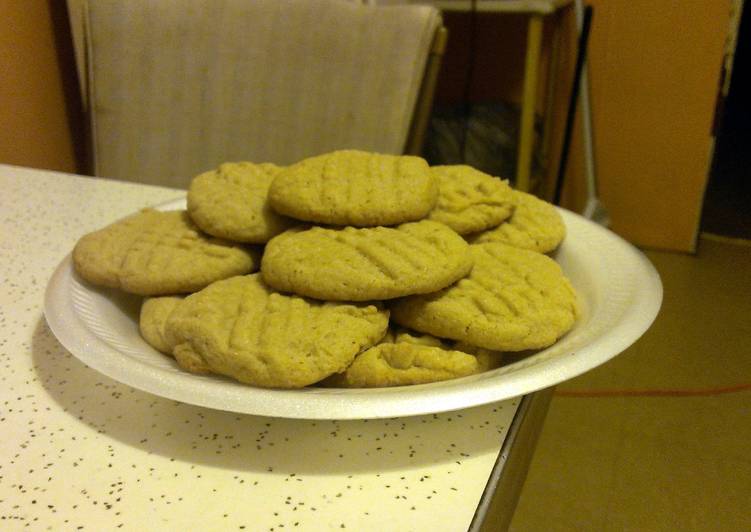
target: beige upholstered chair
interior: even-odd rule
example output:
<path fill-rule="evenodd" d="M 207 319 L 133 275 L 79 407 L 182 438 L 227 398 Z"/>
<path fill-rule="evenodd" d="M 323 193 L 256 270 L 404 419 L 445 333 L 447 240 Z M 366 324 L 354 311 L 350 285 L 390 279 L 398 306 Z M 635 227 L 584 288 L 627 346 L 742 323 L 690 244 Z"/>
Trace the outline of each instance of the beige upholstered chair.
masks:
<path fill-rule="evenodd" d="M 433 89 L 445 37 L 438 10 L 424 6 L 378 6 L 338 0 L 90 0 L 84 3 L 84 66 L 87 108 L 91 135 L 92 171 L 95 175 L 185 188 L 193 176 L 226 161 L 245 160 L 288 164 L 305 157 L 335 149 L 356 148 L 388 153 L 419 152 L 431 107 Z"/>

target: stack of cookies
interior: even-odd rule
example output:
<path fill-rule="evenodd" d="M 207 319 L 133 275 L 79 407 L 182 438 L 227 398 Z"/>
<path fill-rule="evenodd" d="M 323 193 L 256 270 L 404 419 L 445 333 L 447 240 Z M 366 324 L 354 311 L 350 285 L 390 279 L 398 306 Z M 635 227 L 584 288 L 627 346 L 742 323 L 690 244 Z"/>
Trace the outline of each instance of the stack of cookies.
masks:
<path fill-rule="evenodd" d="M 145 296 L 140 319 L 141 336 L 154 348 L 173 357 L 189 372 L 222 374 L 252 385 L 273 388 L 297 388 L 312 385 L 343 387 L 378 387 L 427 383 L 474 374 L 500 366 L 503 352 L 539 349 L 551 345 L 572 327 L 578 315 L 576 294 L 556 262 L 545 254 L 555 249 L 565 236 L 565 227 L 555 207 L 530 195 L 512 189 L 506 182 L 466 166 L 430 166 L 421 158 L 345 150 L 313 157 L 284 168 L 270 164 L 228 163 L 192 179 L 185 212 L 162 212 L 148 209 L 80 239 L 72 255 L 77 273 L 87 281 Z"/>

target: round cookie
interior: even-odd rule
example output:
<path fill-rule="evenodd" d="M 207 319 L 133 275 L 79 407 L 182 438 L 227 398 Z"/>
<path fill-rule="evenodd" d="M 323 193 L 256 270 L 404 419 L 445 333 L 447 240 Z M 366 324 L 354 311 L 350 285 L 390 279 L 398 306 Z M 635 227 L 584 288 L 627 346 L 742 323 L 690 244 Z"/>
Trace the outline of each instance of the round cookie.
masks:
<path fill-rule="evenodd" d="M 446 224 L 461 235 L 478 232 L 497 226 L 510 217 L 513 211 L 512 190 L 507 182 L 466 165 L 431 166 L 431 171 L 438 181 L 439 187 L 438 202 L 427 218 Z"/>
<path fill-rule="evenodd" d="M 439 338 L 428 334 L 412 331 L 399 326 L 391 328 L 381 343 L 389 341 L 396 343 L 408 343 L 426 346 L 437 347 L 447 351 L 459 351 L 476 357 L 479 364 L 479 371 L 486 371 L 500 366 L 502 361 L 502 353 L 474 346 L 466 342 L 458 342 Z"/>
<path fill-rule="evenodd" d="M 498 242 L 543 253 L 553 251 L 565 237 L 566 229 L 561 216 L 553 205 L 530 194 L 514 190 L 512 196 L 514 207 L 514 211 L 509 220 L 492 229 L 469 237 L 468 240 L 473 243 Z"/>
<path fill-rule="evenodd" d="M 83 237 L 77 243 L 73 251 L 73 263 L 79 275 L 93 284 L 114 288 L 140 295 L 168 295 L 194 292 L 217 280 L 254 271 L 259 265 L 259 253 L 255 250 L 207 236 L 200 232 L 190 219 L 186 211 L 159 211 L 152 209 L 146 209 Z"/>
<path fill-rule="evenodd" d="M 576 294 L 557 263 L 543 254 L 498 243 L 488 243 L 469 246 L 475 265 L 469 275 L 454 285 L 435 293 L 408 297 L 397 301 L 391 307 L 393 321 L 401 325 L 437 336 L 466 342 L 472 345 L 492 350 L 513 351 L 543 348 L 552 344 L 572 327 L 578 315 Z"/>
<path fill-rule="evenodd" d="M 223 163 L 217 169 L 197 175 L 191 182 L 187 196 L 187 209 L 191 218 L 201 230 L 214 236 L 234 241 L 261 244 L 292 226 L 293 221 L 273 211 L 267 201 L 267 195 L 270 184 L 281 168 L 271 163 L 256 164 L 249 162 Z"/>
<path fill-rule="evenodd" d="M 368 227 L 384 225 L 393 225 L 424 218 L 431 210 L 437 201 L 438 187 L 426 161 L 420 157 L 391 155 L 352 150 L 342 150 L 305 159 L 282 170 L 274 179 L 268 193 L 269 203 L 277 212 L 300 220 L 323 224 Z"/>
<path fill-rule="evenodd" d="M 170 314 L 183 299 L 182 297 L 174 296 L 165 296 L 161 297 L 147 298 L 142 302 L 139 319 L 139 328 L 141 335 L 148 344 L 157 350 L 165 354 L 172 355 L 172 347 L 166 339 L 164 329 L 167 320 Z"/>
<path fill-rule="evenodd" d="M 409 343 L 383 343 L 363 351 L 344 372 L 328 379 L 324 385 L 335 387 L 358 388 L 386 387 L 429 383 L 461 377 L 481 372 L 477 357 L 462 352 Z"/>
<path fill-rule="evenodd" d="M 326 228 L 292 229 L 274 238 L 267 244 L 262 261 L 261 270 L 265 282 L 277 290 L 329 301 L 363 301 L 389 299 L 414 294 L 433 292 L 449 285 L 467 274 L 472 266 L 467 243 L 448 227 L 437 222 L 425 220 L 391 228 L 385 227 L 365 228 Z"/>
<path fill-rule="evenodd" d="M 190 371 L 209 370 L 255 386 L 277 388 L 297 388 L 306 386 L 345 369 L 359 352 L 377 343 L 385 334 L 388 324 L 388 312 L 373 305 L 357 305 L 314 301 L 275 293 L 256 275 L 234 277 L 214 283 L 203 290 L 187 297 L 171 313 L 165 326 L 165 333 L 168 344 L 173 346 L 173 353 L 179 365 Z"/>
<path fill-rule="evenodd" d="M 402 330 L 390 331 L 386 337 L 377 345 L 366 350 L 357 356 L 353 362 L 343 373 L 333 375 L 321 383 L 326 386 L 352 388 L 386 387 L 429 383 L 461 377 L 478 373 L 497 366 L 500 361 L 500 354 L 467 346 L 467 352 L 457 346 L 451 347 L 446 342 L 429 335 L 419 335 Z"/>

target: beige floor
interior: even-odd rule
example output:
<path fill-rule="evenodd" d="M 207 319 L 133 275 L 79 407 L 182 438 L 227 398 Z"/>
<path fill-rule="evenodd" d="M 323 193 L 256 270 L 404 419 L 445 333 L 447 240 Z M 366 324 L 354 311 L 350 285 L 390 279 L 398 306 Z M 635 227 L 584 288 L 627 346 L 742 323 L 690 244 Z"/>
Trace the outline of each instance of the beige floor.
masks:
<path fill-rule="evenodd" d="M 751 390 L 701 396 L 571 397 L 555 395 L 511 527 L 511 531 L 751 531 Z M 636 344 L 610 362 L 558 387 L 558 391 L 585 390 L 707 390 L 751 382 L 751 246 L 735 245 L 702 238 L 697 256 L 654 252 L 647 253 L 661 274 L 665 291 L 663 306 L 655 324 Z"/>

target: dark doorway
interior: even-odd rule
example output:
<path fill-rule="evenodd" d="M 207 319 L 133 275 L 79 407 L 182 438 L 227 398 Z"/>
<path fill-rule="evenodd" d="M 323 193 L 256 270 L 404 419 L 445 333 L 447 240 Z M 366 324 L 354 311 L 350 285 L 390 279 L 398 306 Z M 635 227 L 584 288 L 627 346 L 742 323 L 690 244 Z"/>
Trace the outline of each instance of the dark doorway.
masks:
<path fill-rule="evenodd" d="M 719 120 L 714 159 L 705 196 L 702 218 L 701 231 L 728 237 L 751 239 L 751 2 L 746 0 L 741 19 L 729 92 L 724 102 Z"/>

